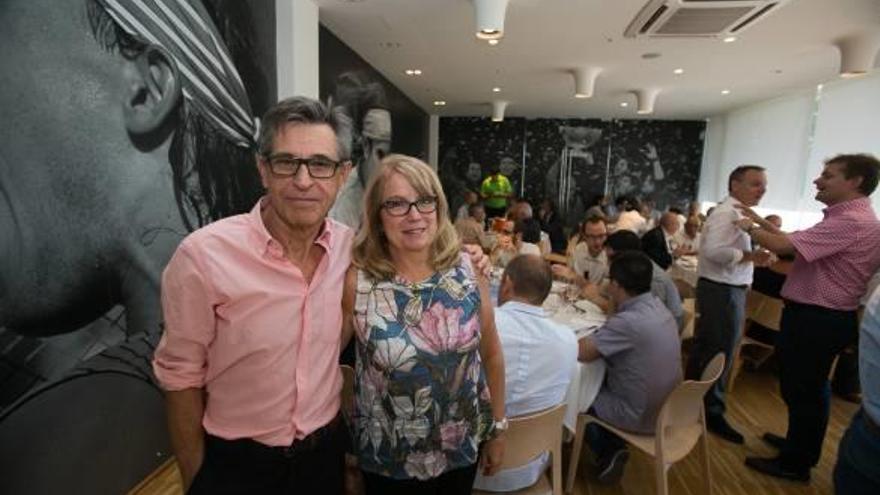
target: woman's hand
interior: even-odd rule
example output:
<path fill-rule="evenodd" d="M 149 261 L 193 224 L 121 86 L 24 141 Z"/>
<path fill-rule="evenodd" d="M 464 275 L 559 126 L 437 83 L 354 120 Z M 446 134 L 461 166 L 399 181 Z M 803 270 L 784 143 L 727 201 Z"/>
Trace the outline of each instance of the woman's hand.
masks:
<path fill-rule="evenodd" d="M 505 434 L 502 434 L 484 443 L 481 459 L 481 464 L 483 471 L 483 475 L 488 476 L 492 476 L 498 472 L 503 461 L 505 447 L 506 443 L 505 438 Z"/>

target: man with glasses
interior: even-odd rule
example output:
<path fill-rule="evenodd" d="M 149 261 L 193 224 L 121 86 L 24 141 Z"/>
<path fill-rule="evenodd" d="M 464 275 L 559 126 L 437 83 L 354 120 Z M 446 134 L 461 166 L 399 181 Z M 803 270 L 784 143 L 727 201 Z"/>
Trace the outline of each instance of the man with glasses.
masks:
<path fill-rule="evenodd" d="M 341 299 L 344 275 L 350 263 L 353 232 L 347 227 L 325 217 L 350 170 L 350 121 L 343 113 L 306 98 L 290 98 L 269 109 L 262 121 L 256 163 L 266 194 L 249 213 L 228 217 L 198 230 L 183 240 L 163 274 L 162 291 L 165 331 L 154 357 L 154 372 L 166 391 L 170 435 L 185 489 L 192 493 L 342 493 L 345 430 L 339 416 L 342 379 L 337 363 L 342 327 Z"/>
<path fill-rule="evenodd" d="M 163 274 L 162 295 L 165 331 L 154 357 L 153 368 L 166 393 L 170 436 L 185 488 L 191 493 L 310 493 L 341 494 L 343 489 L 345 430 L 339 415 L 342 378 L 338 365 L 342 322 L 341 298 L 345 273 L 351 263 L 352 229 L 326 216 L 350 172 L 351 120 L 339 109 L 330 109 L 314 100 L 297 96 L 277 103 L 263 116 L 256 163 L 266 194 L 249 213 L 222 219 L 185 237 Z M 435 210 L 436 198 L 422 198 L 413 205 L 421 212 Z M 403 215 L 413 204 L 388 206 Z M 471 255 L 476 266 L 483 267 L 486 261 Z"/>
<path fill-rule="evenodd" d="M 606 276 L 608 264 L 608 259 L 604 248 L 604 244 L 607 237 L 607 229 L 604 218 L 597 216 L 590 216 L 584 222 L 580 235 L 571 251 L 568 264 L 578 276 L 584 277 L 588 281 L 597 285 L 601 284 Z"/>

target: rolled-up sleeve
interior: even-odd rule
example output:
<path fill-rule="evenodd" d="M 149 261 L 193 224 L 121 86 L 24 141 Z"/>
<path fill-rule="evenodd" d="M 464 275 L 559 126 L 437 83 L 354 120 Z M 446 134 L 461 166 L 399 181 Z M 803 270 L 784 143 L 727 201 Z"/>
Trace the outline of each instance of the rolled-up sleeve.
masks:
<path fill-rule="evenodd" d="M 740 262 L 743 257 L 743 251 L 734 247 L 739 233 L 739 228 L 733 223 L 740 218 L 735 211 L 721 211 L 713 213 L 707 220 L 704 232 L 702 234 L 703 238 L 701 248 L 701 254 L 715 263 L 723 265 L 730 265 Z"/>
<path fill-rule="evenodd" d="M 208 349 L 216 333 L 213 297 L 213 293 L 196 253 L 191 252 L 185 241 L 177 250 L 162 275 L 161 298 L 163 313 L 164 331 L 154 355 L 153 364 L 154 373 L 164 390 L 175 391 L 190 388 L 202 388 L 205 382 Z"/>

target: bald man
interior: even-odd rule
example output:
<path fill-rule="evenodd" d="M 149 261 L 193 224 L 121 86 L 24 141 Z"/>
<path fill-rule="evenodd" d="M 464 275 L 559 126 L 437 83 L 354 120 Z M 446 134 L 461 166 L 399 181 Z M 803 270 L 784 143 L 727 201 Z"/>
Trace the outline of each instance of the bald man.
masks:
<path fill-rule="evenodd" d="M 646 232 L 642 238 L 642 250 L 658 265 L 665 270 L 672 264 L 673 259 L 672 255 L 673 249 L 672 245 L 674 237 L 679 230 L 680 226 L 678 216 L 672 212 L 665 212 L 660 219 L 660 224 L 656 227 Z"/>
<path fill-rule="evenodd" d="M 551 321 L 541 306 L 549 293 L 552 282 L 552 273 L 546 262 L 538 255 L 518 255 L 508 264 L 503 275 L 498 298 L 499 308 L 494 312 L 505 361 L 506 387 L 505 405 L 508 416 L 519 416 L 546 409 L 560 403 L 576 370 L 578 345 L 573 330 Z M 474 485 L 476 489 L 492 491 L 513 491 L 533 485 L 547 467 L 548 454 L 544 453 L 531 462 L 521 467 L 502 471 L 493 476 L 478 475 Z"/>

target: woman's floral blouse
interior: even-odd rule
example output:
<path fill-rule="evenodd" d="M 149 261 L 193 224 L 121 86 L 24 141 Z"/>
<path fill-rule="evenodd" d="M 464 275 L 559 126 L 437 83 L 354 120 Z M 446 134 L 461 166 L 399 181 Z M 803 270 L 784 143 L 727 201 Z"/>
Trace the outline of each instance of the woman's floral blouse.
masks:
<path fill-rule="evenodd" d="M 489 393 L 480 357 L 480 296 L 469 260 L 464 255 L 456 267 L 433 275 L 420 283 L 409 283 L 397 277 L 388 281 L 375 281 L 359 270 L 354 315 L 357 340 L 354 425 L 356 450 L 362 470 L 397 479 L 415 478 L 423 480 L 436 477 L 447 471 L 472 465 L 477 461 L 478 447 L 492 424 Z"/>

